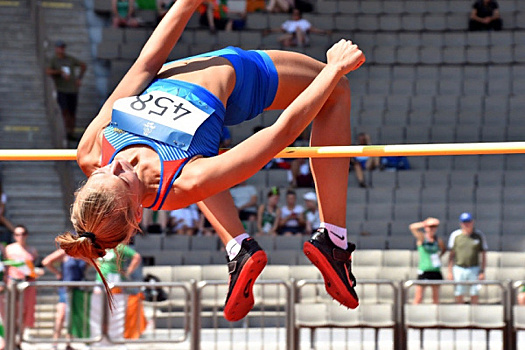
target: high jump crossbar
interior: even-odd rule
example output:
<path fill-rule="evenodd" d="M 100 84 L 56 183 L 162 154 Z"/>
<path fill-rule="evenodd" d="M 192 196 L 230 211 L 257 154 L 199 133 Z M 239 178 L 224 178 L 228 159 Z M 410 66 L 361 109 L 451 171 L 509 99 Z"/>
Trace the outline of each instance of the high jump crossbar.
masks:
<path fill-rule="evenodd" d="M 380 145 L 354 146 L 333 146 L 311 147 L 290 147 L 286 148 L 275 156 L 277 158 L 323 158 L 369 156 L 383 157 L 384 156 L 429 156 L 472 155 L 495 154 L 516 154 L 525 153 L 525 142 L 486 142 L 484 143 L 458 143 L 424 144 Z M 76 159 L 76 149 L 5 149 L 0 151 L 0 161 L 63 161 Z"/>

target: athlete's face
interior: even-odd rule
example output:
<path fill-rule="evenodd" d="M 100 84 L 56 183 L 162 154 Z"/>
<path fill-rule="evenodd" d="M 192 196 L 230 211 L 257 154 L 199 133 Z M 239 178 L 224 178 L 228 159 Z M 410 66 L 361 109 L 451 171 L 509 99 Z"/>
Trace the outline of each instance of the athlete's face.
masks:
<path fill-rule="evenodd" d="M 111 163 L 98 169 L 92 173 L 89 181 L 91 185 L 99 185 L 103 187 L 111 187 L 133 196 L 132 197 L 133 201 L 140 205 L 139 201 L 139 197 L 141 189 L 141 184 L 136 172 L 132 164 L 125 160 L 120 159 L 116 159 Z"/>

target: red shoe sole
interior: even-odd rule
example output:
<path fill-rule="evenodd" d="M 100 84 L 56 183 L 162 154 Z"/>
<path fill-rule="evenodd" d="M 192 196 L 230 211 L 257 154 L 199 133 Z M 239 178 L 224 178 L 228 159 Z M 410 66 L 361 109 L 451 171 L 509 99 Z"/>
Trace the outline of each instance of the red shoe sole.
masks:
<path fill-rule="evenodd" d="M 225 319 L 231 322 L 237 321 L 245 317 L 253 307 L 254 303 L 253 290 L 253 286 L 257 278 L 267 264 L 267 254 L 263 251 L 258 251 L 251 256 L 244 266 L 233 290 L 223 312 Z"/>
<path fill-rule="evenodd" d="M 325 287 L 329 295 L 346 307 L 353 309 L 357 308 L 359 306 L 359 302 L 347 289 L 346 285 L 341 280 L 333 269 L 330 263 L 322 253 L 314 245 L 309 242 L 305 242 L 303 246 L 303 252 L 307 257 L 320 271 L 325 282 Z"/>

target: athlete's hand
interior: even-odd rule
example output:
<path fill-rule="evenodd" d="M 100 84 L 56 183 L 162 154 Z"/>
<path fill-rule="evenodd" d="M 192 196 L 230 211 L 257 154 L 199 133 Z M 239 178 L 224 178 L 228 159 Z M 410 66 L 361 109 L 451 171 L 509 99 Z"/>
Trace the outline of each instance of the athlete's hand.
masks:
<path fill-rule="evenodd" d="M 364 63 L 366 59 L 364 54 L 358 47 L 349 40 L 342 39 L 335 44 L 328 50 L 327 55 L 327 61 L 328 65 L 334 65 L 340 69 L 344 75 L 358 68 Z"/>

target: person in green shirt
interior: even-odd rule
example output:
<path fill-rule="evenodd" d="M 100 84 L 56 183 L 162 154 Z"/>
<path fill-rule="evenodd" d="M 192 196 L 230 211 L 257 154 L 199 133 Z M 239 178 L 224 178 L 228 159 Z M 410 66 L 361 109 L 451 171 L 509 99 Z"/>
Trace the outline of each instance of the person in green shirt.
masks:
<path fill-rule="evenodd" d="M 129 246 L 120 243 L 115 249 L 107 249 L 104 257 L 97 259 L 98 260 L 100 272 L 108 283 L 115 283 L 129 280 L 134 271 L 139 267 L 141 260 L 141 255 Z M 124 272 L 123 266 L 126 261 L 131 261 Z M 101 277 L 97 273 L 96 280 L 98 281 L 102 281 Z"/>
<path fill-rule="evenodd" d="M 416 239 L 418 254 L 419 252 L 418 280 L 442 280 L 443 278 L 441 271 L 441 256 L 445 253 L 446 249 L 444 243 L 440 238 L 436 237 L 436 233 L 440 223 L 438 219 L 430 217 L 422 221 L 410 224 L 409 228 L 411 232 Z M 419 285 L 415 285 L 415 291 L 414 304 L 419 304 L 422 302 L 425 286 Z M 439 303 L 439 286 L 432 286 L 432 297 L 434 305 Z"/>

